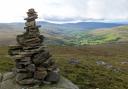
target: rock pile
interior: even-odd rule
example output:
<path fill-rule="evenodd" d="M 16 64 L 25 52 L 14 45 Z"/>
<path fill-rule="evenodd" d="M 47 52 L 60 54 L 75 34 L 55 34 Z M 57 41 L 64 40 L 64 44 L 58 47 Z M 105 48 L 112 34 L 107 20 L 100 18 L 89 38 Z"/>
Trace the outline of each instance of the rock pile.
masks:
<path fill-rule="evenodd" d="M 39 86 L 40 85 L 28 86 L 29 85 L 26 86 L 17 84 L 16 82 L 15 84 L 15 74 L 11 72 L 7 72 L 3 74 L 0 73 L 0 89 L 80 89 L 70 81 L 65 78 L 61 76 L 60 75 L 60 79 L 58 83 L 54 84 L 46 85 L 47 84 L 43 85 Z"/>
<path fill-rule="evenodd" d="M 25 85 L 30 85 L 46 83 L 55 83 L 59 81 L 59 76 L 60 78 L 59 71 L 59 70 L 51 57 L 50 53 L 47 51 L 42 43 L 44 38 L 43 35 L 40 35 L 39 28 L 41 26 L 37 26 L 35 21 L 38 17 L 38 16 L 34 9 L 32 8 L 28 10 L 27 15 L 29 17 L 25 18 L 26 21 L 24 29 L 26 29 L 26 32 L 21 35 L 18 35 L 17 38 L 17 42 L 18 44 L 14 46 L 10 46 L 9 53 L 10 56 L 15 60 L 16 66 L 15 70 L 16 76 L 16 81 L 18 84 Z"/>

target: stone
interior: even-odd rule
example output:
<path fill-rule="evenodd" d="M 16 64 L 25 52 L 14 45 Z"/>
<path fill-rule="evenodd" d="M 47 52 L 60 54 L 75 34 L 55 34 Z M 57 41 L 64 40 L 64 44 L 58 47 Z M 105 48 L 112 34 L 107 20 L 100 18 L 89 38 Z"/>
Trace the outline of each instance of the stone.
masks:
<path fill-rule="evenodd" d="M 34 76 L 35 79 L 44 80 L 44 79 L 47 75 L 47 69 L 43 67 L 37 67 L 37 71 L 35 71 Z"/>
<path fill-rule="evenodd" d="M 127 64 L 128 64 L 128 61 L 124 61 L 120 63 L 124 65 Z"/>
<path fill-rule="evenodd" d="M 99 65 L 106 65 L 107 63 L 103 61 L 97 61 L 96 64 Z"/>
<path fill-rule="evenodd" d="M 43 66 L 48 67 L 52 64 L 53 60 L 50 58 L 49 58 L 43 63 L 42 64 Z"/>
<path fill-rule="evenodd" d="M 51 71 L 52 72 L 48 73 L 48 77 L 47 75 L 46 80 L 47 82 L 56 83 L 59 81 L 60 77 L 60 76 L 57 72 Z"/>
<path fill-rule="evenodd" d="M 40 81 L 33 78 L 28 78 L 26 79 L 25 79 L 18 81 L 18 84 L 23 85 L 31 85 L 40 84 Z"/>
<path fill-rule="evenodd" d="M 46 59 L 47 61 L 50 56 L 51 58 L 51 55 L 47 52 L 40 52 L 42 53 L 35 54 L 33 55 L 32 60 L 35 64 L 40 64 L 46 61 Z"/>
<path fill-rule="evenodd" d="M 35 72 L 36 70 L 36 66 L 33 64 L 29 64 L 26 69 L 31 72 Z"/>
<path fill-rule="evenodd" d="M 23 73 L 27 72 L 27 69 L 17 68 L 16 67 L 16 72 L 19 73 Z"/>
<path fill-rule="evenodd" d="M 16 78 L 16 82 L 18 82 L 22 80 L 27 78 L 31 78 L 32 77 L 32 73 L 17 73 Z"/>
<path fill-rule="evenodd" d="M 9 54 L 15 61 L 16 65 L 15 72 L 16 76 L 15 78 L 15 82 L 21 85 L 36 85 L 34 84 L 40 85 L 44 85 L 44 81 L 46 83 L 50 82 L 51 83 L 55 83 L 59 82 L 60 74 L 59 75 L 59 70 L 52 58 L 51 58 L 52 56 L 45 48 L 43 44 L 44 36 L 40 34 L 39 27 L 40 26 L 36 25 L 36 20 L 38 17 L 38 16 L 34 9 L 32 8 L 28 10 L 27 15 L 29 17 L 25 18 L 26 22 L 25 23 L 25 27 L 24 27 L 26 31 L 22 34 L 21 35 L 17 35 L 17 45 L 15 46 L 11 46 L 9 50 Z"/>
<path fill-rule="evenodd" d="M 14 46 L 15 45 L 11 45 L 8 51 L 9 55 L 13 56 L 14 55 L 19 55 L 17 54 L 21 51 L 19 50 L 22 50 L 22 47 L 18 45 Z"/>
<path fill-rule="evenodd" d="M 20 60 L 25 57 L 22 55 L 15 55 L 13 54 L 12 58 L 16 60 Z"/>
<path fill-rule="evenodd" d="M 47 71 L 35 71 L 34 78 L 40 80 L 44 80 L 47 75 Z"/>
<path fill-rule="evenodd" d="M 69 60 L 69 64 L 75 65 L 80 64 L 80 61 L 78 59 L 72 58 Z"/>
<path fill-rule="evenodd" d="M 24 85 L 20 85 L 15 82 L 15 78 L 16 77 L 12 76 L 10 78 L 6 80 L 1 82 L 0 85 L 0 89 L 79 89 L 77 86 L 67 79 L 61 76 L 60 75 L 60 79 L 58 83 L 54 84 L 50 85 L 52 84 L 48 85 L 43 85 L 39 86 L 39 85 L 30 86 Z"/>
<path fill-rule="evenodd" d="M 27 27 L 32 26 L 34 29 L 35 25 L 35 21 L 30 21 L 32 22 L 26 22 L 25 24 Z"/>
<path fill-rule="evenodd" d="M 11 72 L 10 72 L 3 74 L 3 76 L 2 81 L 6 81 L 6 80 L 10 79 L 15 76 L 15 74 Z"/>

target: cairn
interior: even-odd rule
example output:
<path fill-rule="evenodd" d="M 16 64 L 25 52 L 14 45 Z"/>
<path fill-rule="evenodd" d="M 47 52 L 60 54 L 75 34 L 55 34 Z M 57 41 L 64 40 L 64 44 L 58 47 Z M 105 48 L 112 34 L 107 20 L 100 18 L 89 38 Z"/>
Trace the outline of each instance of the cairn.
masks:
<path fill-rule="evenodd" d="M 56 83 L 58 82 L 60 77 L 59 73 L 59 69 L 57 67 L 55 63 L 51 57 L 50 53 L 46 50 L 44 45 L 42 44 L 44 39 L 44 36 L 42 35 L 40 35 L 39 27 L 42 27 L 36 25 L 36 21 L 35 21 L 38 17 L 38 16 L 34 9 L 32 8 L 28 10 L 27 15 L 28 17 L 23 20 L 27 20 L 26 21 L 24 29 L 26 29 L 26 33 L 25 31 L 22 35 L 18 35 L 17 38 L 17 45 L 13 46 L 10 46 L 9 53 L 9 54 L 15 61 L 16 69 L 15 67 L 16 78 L 15 78 L 17 83 L 23 85 L 32 85 L 37 84 L 52 83 Z"/>

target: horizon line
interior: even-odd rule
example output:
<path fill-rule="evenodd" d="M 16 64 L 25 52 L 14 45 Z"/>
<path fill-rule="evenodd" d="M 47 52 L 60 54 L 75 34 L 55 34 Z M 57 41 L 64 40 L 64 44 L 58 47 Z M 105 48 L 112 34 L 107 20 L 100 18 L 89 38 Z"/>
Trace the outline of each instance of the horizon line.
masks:
<path fill-rule="evenodd" d="M 74 23 L 87 22 L 97 22 L 110 23 L 128 23 L 128 20 L 120 19 L 110 20 L 106 20 L 102 19 L 104 20 L 100 19 L 93 19 L 89 20 L 91 19 L 85 20 L 81 20 L 67 21 L 54 21 L 50 20 L 52 21 L 48 20 L 43 20 L 39 19 L 41 20 L 35 20 L 38 22 L 45 22 L 57 24 L 63 24 L 70 23 Z M 1 23 L 25 23 L 25 21 L 23 20 L 21 21 L 14 21 L 0 22 Z"/>

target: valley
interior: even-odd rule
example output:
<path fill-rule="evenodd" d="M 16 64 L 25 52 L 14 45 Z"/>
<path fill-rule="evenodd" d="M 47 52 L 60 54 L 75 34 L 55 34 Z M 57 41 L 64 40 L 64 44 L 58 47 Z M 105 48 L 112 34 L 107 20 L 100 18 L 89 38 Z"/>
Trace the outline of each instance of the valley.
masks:
<path fill-rule="evenodd" d="M 71 24 L 63 24 L 58 25 L 47 23 L 42 23 L 41 34 L 45 35 L 45 43 L 48 47 L 47 49 L 49 50 L 59 67 L 61 71 L 61 74 L 76 84 L 81 88 L 79 89 L 128 89 L 128 69 L 127 71 L 128 65 L 128 26 L 125 24 L 120 24 L 116 25 L 110 24 L 104 25 L 107 27 L 104 27 L 103 23 L 96 23 L 92 25 L 92 22 L 90 26 L 94 26 L 95 27 L 89 27 L 85 29 L 85 23 L 82 27 L 79 22 L 77 25 Z M 11 71 L 15 64 L 14 60 L 12 60 L 8 54 L 8 45 L 16 44 L 16 35 L 24 32 L 23 27 L 24 27 L 22 23 L 13 23 L 9 24 L 0 24 L 0 72 L 5 73 L 3 72 L 10 71 Z M 99 24 L 98 27 L 96 24 Z"/>
<path fill-rule="evenodd" d="M 127 36 L 128 38 L 127 32 L 128 32 L 127 28 L 128 28 L 127 24 L 117 23 L 113 23 L 89 22 L 71 23 L 61 24 L 57 24 L 45 22 L 39 22 L 37 23 L 43 27 L 41 29 L 40 27 L 41 34 L 42 34 L 46 37 L 45 40 L 45 44 L 50 45 L 71 45 L 73 46 L 78 45 L 76 46 L 83 45 L 90 45 L 101 44 L 105 43 L 118 42 L 123 41 L 123 42 L 127 41 Z M 24 32 L 24 24 L 22 23 L 0 23 L 0 45 L 4 45 L 15 44 L 16 35 Z"/>

